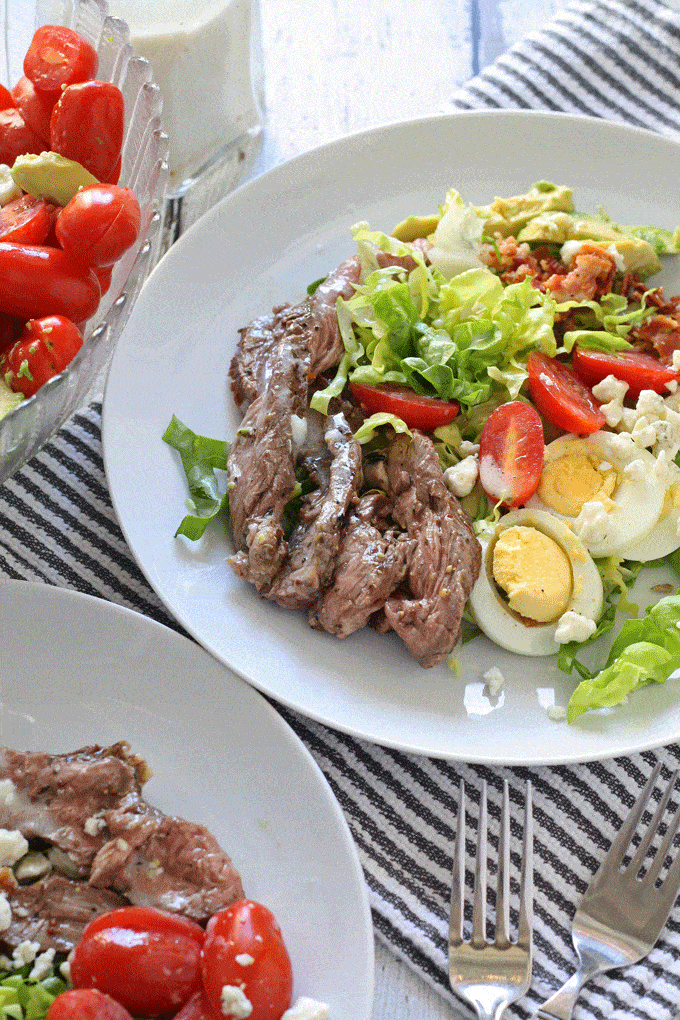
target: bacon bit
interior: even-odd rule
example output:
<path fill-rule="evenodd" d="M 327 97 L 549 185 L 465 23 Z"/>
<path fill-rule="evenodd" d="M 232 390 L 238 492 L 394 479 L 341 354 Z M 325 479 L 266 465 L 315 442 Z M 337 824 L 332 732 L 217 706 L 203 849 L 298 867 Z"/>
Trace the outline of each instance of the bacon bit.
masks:
<path fill-rule="evenodd" d="M 591 300 L 604 294 L 611 292 L 616 275 L 616 263 L 614 257 L 599 246 L 585 244 L 571 258 L 567 275 L 556 274 L 544 281 L 542 289 L 550 291 L 557 300 Z"/>

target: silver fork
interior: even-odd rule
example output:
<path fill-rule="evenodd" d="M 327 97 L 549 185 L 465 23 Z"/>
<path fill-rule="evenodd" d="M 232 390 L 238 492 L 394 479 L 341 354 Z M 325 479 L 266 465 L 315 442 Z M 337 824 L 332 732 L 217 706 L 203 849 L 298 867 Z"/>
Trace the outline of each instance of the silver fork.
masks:
<path fill-rule="evenodd" d="M 657 887 L 657 879 L 671 848 L 680 820 L 680 804 L 668 823 L 665 835 L 655 855 L 646 860 L 649 849 L 658 830 L 679 772 L 673 774 L 662 795 L 651 822 L 627 866 L 623 866 L 626 853 L 649 800 L 661 767 L 658 763 L 588 888 L 574 917 L 572 935 L 579 962 L 577 972 L 539 1008 L 533 1020 L 569 1020 L 576 1000 L 583 985 L 597 974 L 633 964 L 646 956 L 657 941 L 675 902 L 680 886 L 680 854 L 676 855 L 662 882 Z M 643 877 L 638 877 L 644 864 L 647 868 Z"/>
<path fill-rule="evenodd" d="M 520 887 L 520 903 L 517 942 L 510 941 L 509 932 L 510 864 L 509 801 L 508 782 L 504 783 L 496 896 L 496 935 L 492 943 L 486 941 L 487 805 L 486 782 L 482 786 L 476 856 L 472 931 L 470 941 L 463 939 L 465 884 L 465 788 L 461 780 L 453 872 L 449 941 L 449 979 L 452 990 L 473 1005 L 480 1020 L 499 1020 L 506 1007 L 524 995 L 530 985 L 532 964 L 533 847 L 532 828 L 531 785 L 527 782 L 525 808 L 523 854 Z"/>

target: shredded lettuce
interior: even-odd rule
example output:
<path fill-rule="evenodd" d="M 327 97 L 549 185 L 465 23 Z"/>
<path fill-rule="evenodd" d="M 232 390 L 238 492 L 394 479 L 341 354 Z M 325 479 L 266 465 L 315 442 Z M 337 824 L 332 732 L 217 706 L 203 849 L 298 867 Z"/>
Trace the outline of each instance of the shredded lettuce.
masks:
<path fill-rule="evenodd" d="M 203 534 L 209 522 L 228 507 L 228 493 L 220 493 L 215 470 L 225 470 L 230 448 L 230 443 L 198 435 L 173 415 L 171 421 L 162 438 L 169 445 L 179 452 L 189 488 L 187 507 L 191 512 L 183 518 L 174 536 L 183 535 L 193 541 L 198 540 Z"/>
<path fill-rule="evenodd" d="M 7 971 L 0 971 L 0 1017 L 4 1020 L 43 1020 L 56 996 L 67 989 L 67 983 L 51 970 L 49 974 L 41 979 L 29 977 L 34 965 L 30 963 L 19 968 Z"/>

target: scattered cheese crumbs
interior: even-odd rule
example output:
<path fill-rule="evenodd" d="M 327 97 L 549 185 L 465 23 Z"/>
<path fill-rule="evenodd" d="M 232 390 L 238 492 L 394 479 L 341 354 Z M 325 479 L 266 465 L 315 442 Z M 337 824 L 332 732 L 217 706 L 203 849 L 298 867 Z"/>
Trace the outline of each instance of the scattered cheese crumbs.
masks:
<path fill-rule="evenodd" d="M 566 708 L 553 704 L 547 707 L 546 712 L 548 716 L 551 720 L 560 721 L 566 718 Z"/>
<path fill-rule="evenodd" d="M 496 667 L 492 667 L 483 674 L 483 677 L 487 684 L 491 696 L 494 697 L 498 696 L 504 685 L 505 679 L 500 669 Z"/>
<path fill-rule="evenodd" d="M 14 830 L 0 829 L 0 867 L 11 867 L 19 861 L 28 851 L 28 842 L 18 830 Z"/>
<path fill-rule="evenodd" d="M 560 618 L 554 635 L 556 643 L 567 643 L 573 641 L 581 643 L 585 641 L 594 633 L 597 628 L 595 621 L 586 617 L 579 613 L 572 610 L 567 610 Z"/>
<path fill-rule="evenodd" d="M 444 473 L 444 480 L 449 490 L 459 498 L 469 495 L 472 491 L 476 483 L 478 475 L 478 458 L 472 454 L 467 456 L 457 464 L 447 468 Z"/>
<path fill-rule="evenodd" d="M 244 1020 L 252 1014 L 253 1009 L 252 1005 L 240 987 L 229 985 L 223 985 L 221 993 L 222 1013 L 233 1020 Z"/>
<path fill-rule="evenodd" d="M 64 980 L 69 984 L 71 980 L 70 964 L 68 960 L 65 960 L 59 967 L 59 971 Z"/>
<path fill-rule="evenodd" d="M 328 1005 L 317 1001 L 307 997 L 300 997 L 283 1015 L 280 1020 L 329 1020 L 330 1013 Z"/>
<path fill-rule="evenodd" d="M 480 447 L 480 443 L 473 443 L 467 440 L 463 440 L 460 444 L 459 451 L 463 457 L 479 453 Z"/>
<path fill-rule="evenodd" d="M 586 546 L 599 544 L 606 539 L 609 530 L 610 522 L 606 509 L 600 501 L 589 501 L 584 503 L 580 512 L 573 525 L 574 531 Z"/>
<path fill-rule="evenodd" d="M 667 390 L 672 394 L 677 392 L 678 388 L 678 382 L 676 379 L 672 379 L 667 381 L 665 385 Z"/>
<path fill-rule="evenodd" d="M 9 902 L 6 896 L 2 893 L 0 893 L 0 932 L 8 930 L 12 921 L 12 914 Z"/>
<path fill-rule="evenodd" d="M 12 955 L 12 965 L 15 967 L 20 967 L 26 964 L 31 963 L 35 960 L 37 954 L 40 949 L 40 943 L 24 940 L 19 945 L 14 948 Z"/>
<path fill-rule="evenodd" d="M 36 957 L 34 964 L 28 976 L 29 978 L 37 981 L 41 981 L 49 975 L 52 969 L 55 953 L 55 948 L 50 948 L 43 953 Z"/>
<path fill-rule="evenodd" d="M 85 833 L 90 836 L 95 836 L 106 827 L 106 822 L 103 817 L 104 811 L 100 811 L 89 817 L 85 821 L 83 827 Z"/>
<path fill-rule="evenodd" d="M 15 785 L 11 779 L 5 779 L 0 781 L 0 804 L 7 806 L 11 805 L 15 801 L 16 789 Z"/>
<path fill-rule="evenodd" d="M 235 962 L 239 965 L 244 967 L 252 965 L 255 961 L 253 957 L 247 953 L 242 953 L 235 956 Z"/>

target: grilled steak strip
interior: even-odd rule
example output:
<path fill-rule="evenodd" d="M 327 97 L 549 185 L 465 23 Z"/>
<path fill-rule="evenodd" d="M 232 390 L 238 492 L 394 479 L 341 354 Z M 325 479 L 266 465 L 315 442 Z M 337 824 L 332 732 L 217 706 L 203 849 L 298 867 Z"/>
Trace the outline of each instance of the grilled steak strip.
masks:
<path fill-rule="evenodd" d="M 423 667 L 431 667 L 448 655 L 458 641 L 464 607 L 481 568 L 481 551 L 469 519 L 446 486 L 434 446 L 430 439 L 415 430 L 412 437 L 398 435 L 390 446 L 387 465 L 390 494 L 394 504 L 393 516 L 406 531 L 412 542 L 408 560 L 407 580 L 408 594 L 396 595 L 386 601 L 385 619 Z"/>

